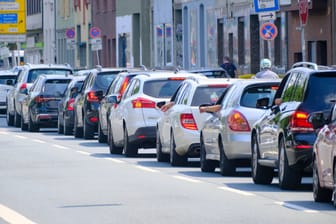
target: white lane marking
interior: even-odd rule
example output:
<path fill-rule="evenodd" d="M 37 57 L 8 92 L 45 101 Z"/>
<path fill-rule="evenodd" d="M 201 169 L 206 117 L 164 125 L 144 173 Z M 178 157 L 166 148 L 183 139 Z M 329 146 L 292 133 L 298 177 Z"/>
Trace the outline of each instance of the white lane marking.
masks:
<path fill-rule="evenodd" d="M 314 210 L 308 209 L 304 207 L 289 203 L 283 202 L 274 202 L 275 204 L 288 208 L 296 210 L 301 211 L 308 213 L 320 213 L 316 210 Z"/>
<path fill-rule="evenodd" d="M 85 155 L 91 156 L 91 153 L 90 153 L 83 151 L 76 151 L 79 153 Z"/>
<path fill-rule="evenodd" d="M 28 224 L 36 224 L 36 223 L 28 219 L 22 215 L 12 210 L 11 209 L 0 204 L 0 216 L 1 218 L 9 223 L 14 224 L 23 224 L 21 223 Z"/>
<path fill-rule="evenodd" d="M 67 147 L 55 144 L 51 145 L 56 148 L 63 149 L 70 149 Z"/>
<path fill-rule="evenodd" d="M 110 158 L 104 158 L 107 160 L 112 161 L 116 163 L 117 163 L 121 164 L 126 162 L 123 161 L 118 159 Z"/>
<path fill-rule="evenodd" d="M 153 169 L 141 166 L 135 165 L 136 168 L 146 171 L 154 173 L 156 173 L 160 172 L 160 171 Z"/>
<path fill-rule="evenodd" d="M 34 139 L 33 141 L 39 143 L 46 143 L 46 142 L 38 139 Z"/>
<path fill-rule="evenodd" d="M 23 136 L 17 135 L 13 135 L 16 137 L 22 139 L 26 139 L 28 138 Z"/>
<path fill-rule="evenodd" d="M 218 187 L 218 189 L 219 189 L 235 193 L 245 196 L 255 196 L 255 194 L 249 192 L 243 191 L 228 187 Z"/>
<path fill-rule="evenodd" d="M 172 176 L 177 179 L 182 180 L 193 183 L 201 183 L 203 182 L 195 179 L 190 178 L 177 175 Z"/>

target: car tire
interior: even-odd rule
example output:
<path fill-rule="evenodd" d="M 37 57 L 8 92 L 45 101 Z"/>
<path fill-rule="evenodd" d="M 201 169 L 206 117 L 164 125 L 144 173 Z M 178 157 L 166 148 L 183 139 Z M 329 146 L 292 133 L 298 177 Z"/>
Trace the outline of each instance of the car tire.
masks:
<path fill-rule="evenodd" d="M 6 117 L 7 125 L 10 126 L 14 126 L 14 115 L 11 115 L 8 109 L 7 109 L 6 113 Z"/>
<path fill-rule="evenodd" d="M 156 135 L 156 157 L 158 162 L 169 162 L 169 154 L 166 154 L 162 152 L 162 143 L 161 143 L 159 130 L 157 128 Z"/>
<path fill-rule="evenodd" d="M 176 151 L 176 145 L 174 135 L 172 131 L 171 130 L 170 139 L 170 164 L 173 166 L 185 166 L 187 163 L 187 159 L 188 159 L 187 155 L 179 155 Z"/>
<path fill-rule="evenodd" d="M 271 184 L 273 179 L 274 173 L 274 168 L 260 165 L 258 162 L 260 158 L 259 146 L 257 140 L 257 136 L 253 133 L 251 147 L 252 153 L 251 151 L 252 156 L 251 161 L 251 173 L 253 181 L 256 184 Z"/>
<path fill-rule="evenodd" d="M 38 132 L 39 130 L 39 128 L 37 124 L 35 124 L 31 118 L 30 114 L 27 116 L 29 116 L 28 127 L 28 131 L 31 132 Z"/>
<path fill-rule="evenodd" d="M 63 132 L 63 134 L 66 135 L 71 135 L 73 132 L 73 127 L 69 125 L 67 121 L 65 121 L 67 120 L 63 118 L 63 129 L 64 127 Z"/>
<path fill-rule="evenodd" d="M 104 134 L 101 128 L 100 122 L 98 122 L 98 142 L 101 143 L 107 143 L 107 135 Z"/>
<path fill-rule="evenodd" d="M 27 131 L 28 129 L 28 124 L 25 124 L 24 121 L 23 116 L 21 116 L 21 123 L 20 121 L 21 125 L 20 123 L 21 129 L 23 131 Z"/>
<path fill-rule="evenodd" d="M 20 127 L 21 123 L 21 118 L 20 114 L 17 113 L 15 109 L 14 122 L 14 126 L 16 127 Z"/>
<path fill-rule="evenodd" d="M 281 189 L 286 189 L 290 190 L 295 189 L 300 185 L 302 176 L 298 170 L 293 169 L 289 167 L 288 160 L 285 148 L 285 142 L 284 138 L 281 138 L 279 142 L 279 152 L 278 167 L 278 171 L 279 185 Z"/>
<path fill-rule="evenodd" d="M 64 129 L 63 122 L 62 123 L 60 119 L 58 119 L 57 126 L 58 130 L 58 134 L 63 134 L 64 133 Z"/>
<path fill-rule="evenodd" d="M 86 120 L 84 116 L 83 134 L 83 138 L 86 139 L 94 139 L 94 134 L 95 130 L 94 126 L 90 125 Z"/>
<path fill-rule="evenodd" d="M 221 138 L 218 138 L 218 144 L 220 155 L 220 159 L 219 163 L 220 173 L 222 176 L 234 176 L 236 172 L 235 171 L 236 167 L 235 166 L 234 161 L 228 159 L 225 153 L 224 147 Z"/>
<path fill-rule="evenodd" d="M 217 166 L 218 166 L 218 162 L 214 160 L 210 160 L 206 159 L 206 151 L 203 138 L 201 135 L 200 142 L 200 163 L 201 171 L 204 172 L 214 172 Z"/>
<path fill-rule="evenodd" d="M 112 130 L 110 125 L 108 125 L 108 141 L 110 154 L 122 154 L 123 148 L 123 147 L 116 146 L 114 142 Z"/>
<path fill-rule="evenodd" d="M 123 150 L 123 154 L 127 157 L 134 157 L 138 155 L 138 150 L 137 146 L 129 141 L 129 139 L 128 132 L 126 127 L 124 127 L 124 139 Z"/>
<path fill-rule="evenodd" d="M 315 202 L 330 202 L 332 198 L 332 190 L 324 188 L 321 187 L 318 173 L 317 162 L 316 158 L 315 157 L 313 164 L 313 197 Z"/>

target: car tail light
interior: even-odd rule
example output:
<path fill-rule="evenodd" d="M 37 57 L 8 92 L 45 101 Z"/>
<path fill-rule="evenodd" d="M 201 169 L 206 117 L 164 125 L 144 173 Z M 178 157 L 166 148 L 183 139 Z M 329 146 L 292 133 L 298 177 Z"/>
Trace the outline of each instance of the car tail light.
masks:
<path fill-rule="evenodd" d="M 238 111 L 234 110 L 229 114 L 228 119 L 228 124 L 229 128 L 233 131 L 250 131 L 250 128 L 247 120 L 243 114 Z"/>
<path fill-rule="evenodd" d="M 98 122 L 98 118 L 96 117 L 90 117 L 89 120 L 94 123 Z"/>
<path fill-rule="evenodd" d="M 94 91 L 89 91 L 91 92 L 88 92 L 87 96 L 87 100 L 90 102 L 98 102 L 99 100 L 97 96 L 96 96 Z"/>
<path fill-rule="evenodd" d="M 19 89 L 20 91 L 26 89 L 27 87 L 27 83 L 22 83 Z"/>
<path fill-rule="evenodd" d="M 142 98 L 141 97 L 133 100 L 132 101 L 133 108 L 155 108 L 156 104 L 154 101 L 148 99 Z"/>
<path fill-rule="evenodd" d="M 183 77 L 172 77 L 168 78 L 168 80 L 184 80 L 187 78 Z"/>
<path fill-rule="evenodd" d="M 194 118 L 192 114 L 188 113 L 189 114 L 181 114 L 180 117 L 180 121 L 183 128 L 191 130 L 198 130 L 197 125 Z"/>
<path fill-rule="evenodd" d="M 67 111 L 73 111 L 74 110 L 74 106 L 73 108 L 75 99 L 73 98 L 71 98 L 67 103 Z"/>
<path fill-rule="evenodd" d="M 291 130 L 294 131 L 314 131 L 313 126 L 308 120 L 308 113 L 303 111 L 295 111 L 291 119 Z"/>

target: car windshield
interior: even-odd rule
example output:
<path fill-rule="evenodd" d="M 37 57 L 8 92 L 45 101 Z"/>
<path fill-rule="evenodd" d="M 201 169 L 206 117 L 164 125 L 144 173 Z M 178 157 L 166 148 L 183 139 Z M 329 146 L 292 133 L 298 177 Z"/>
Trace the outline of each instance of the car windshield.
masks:
<path fill-rule="evenodd" d="M 66 89 L 68 84 L 71 80 L 63 79 L 65 80 L 47 80 L 42 90 L 42 93 L 46 95 L 53 96 L 62 96 L 64 93 Z"/>
<path fill-rule="evenodd" d="M 256 108 L 257 106 L 257 100 L 260 99 L 265 98 L 269 98 L 269 105 L 267 106 L 271 106 L 271 104 L 275 95 L 277 88 L 277 86 L 273 85 L 267 85 L 265 86 L 256 86 L 250 87 L 245 89 L 243 93 L 240 101 L 240 105 L 246 107 L 252 108 Z"/>
<path fill-rule="evenodd" d="M 192 100 L 191 106 L 198 106 L 204 104 L 212 104 L 216 103 L 219 98 L 228 87 L 218 86 L 201 86 L 203 87 L 198 87 L 196 90 Z"/>
<path fill-rule="evenodd" d="M 154 80 L 148 81 L 144 83 L 143 92 L 147 95 L 158 98 L 170 98 L 175 92 L 179 85 L 183 80 L 167 79 L 163 80 Z"/>
<path fill-rule="evenodd" d="M 72 73 L 71 70 L 67 69 L 60 69 L 48 68 L 46 69 L 33 69 L 29 71 L 28 78 L 28 83 L 31 83 L 35 81 L 39 75 L 43 74 L 48 75 L 67 75 Z"/>

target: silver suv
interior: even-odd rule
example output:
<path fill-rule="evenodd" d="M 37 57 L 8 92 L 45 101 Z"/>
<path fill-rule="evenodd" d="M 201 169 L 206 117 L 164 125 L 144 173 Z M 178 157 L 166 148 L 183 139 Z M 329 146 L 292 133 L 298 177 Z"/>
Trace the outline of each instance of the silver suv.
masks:
<path fill-rule="evenodd" d="M 19 72 L 17 80 L 13 89 L 9 93 L 6 100 L 7 102 L 7 111 L 6 115 L 7 121 L 8 126 L 13 126 L 20 127 L 21 123 L 22 107 L 22 101 L 27 95 L 29 89 L 32 85 L 39 75 L 43 74 L 47 75 L 52 74 L 61 74 L 65 75 L 69 74 L 73 74 L 73 69 L 68 65 L 41 64 L 27 64 L 22 66 L 22 70 Z"/>

